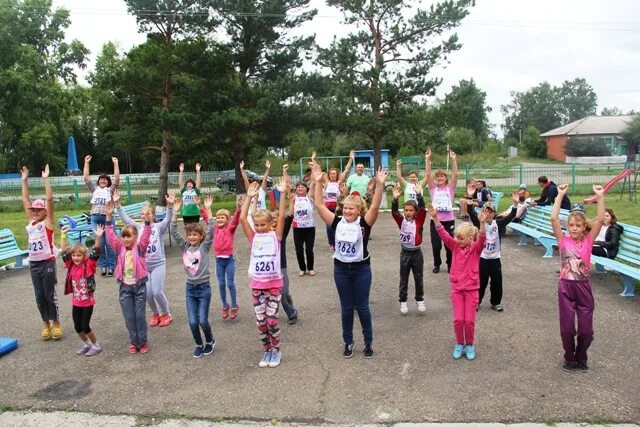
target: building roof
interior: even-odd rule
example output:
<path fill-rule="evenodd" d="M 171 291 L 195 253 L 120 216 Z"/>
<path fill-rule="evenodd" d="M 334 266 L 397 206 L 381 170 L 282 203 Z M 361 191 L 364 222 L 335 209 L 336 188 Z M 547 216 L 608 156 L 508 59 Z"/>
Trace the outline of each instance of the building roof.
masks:
<path fill-rule="evenodd" d="M 596 135 L 605 134 L 609 135 L 618 134 L 622 134 L 633 117 L 632 115 L 623 115 L 619 116 L 588 116 L 558 128 L 550 130 L 541 134 L 542 137 L 562 135 L 572 136 L 583 135 Z"/>

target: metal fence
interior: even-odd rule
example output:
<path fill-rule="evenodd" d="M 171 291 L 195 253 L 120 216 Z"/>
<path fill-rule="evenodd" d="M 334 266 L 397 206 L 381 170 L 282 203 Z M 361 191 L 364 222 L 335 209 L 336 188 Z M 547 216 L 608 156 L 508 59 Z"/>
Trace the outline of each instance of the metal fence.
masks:
<path fill-rule="evenodd" d="M 536 186 L 538 177 L 543 175 L 556 182 L 570 184 L 572 193 L 581 184 L 603 184 L 622 172 L 624 165 L 581 165 L 573 164 L 561 165 L 513 166 L 477 167 L 465 163 L 459 169 L 459 187 L 465 187 L 465 180 L 472 178 L 484 179 L 490 188 L 516 188 L 521 184 Z M 64 205 L 84 206 L 90 201 L 90 194 L 81 176 L 50 177 L 56 203 Z M 157 195 L 159 176 L 156 172 L 146 174 L 122 174 L 120 182 L 121 191 L 128 201 L 146 199 L 151 199 Z M 19 202 L 21 198 L 21 179 L 0 179 L 0 204 Z M 222 171 L 201 171 L 201 191 L 216 193 L 221 191 L 216 184 L 216 179 Z M 29 186 L 32 197 L 41 197 L 44 193 L 42 178 L 29 178 Z M 169 188 L 178 188 L 178 173 L 172 171 L 169 175 Z M 185 179 L 195 178 L 195 172 L 185 173 Z M 390 180 L 395 180 L 395 168 L 392 168 Z M 424 176 L 425 170 L 419 170 L 420 176 Z M 433 166 L 432 171 L 438 170 L 439 166 Z M 98 176 L 92 176 L 94 183 Z"/>

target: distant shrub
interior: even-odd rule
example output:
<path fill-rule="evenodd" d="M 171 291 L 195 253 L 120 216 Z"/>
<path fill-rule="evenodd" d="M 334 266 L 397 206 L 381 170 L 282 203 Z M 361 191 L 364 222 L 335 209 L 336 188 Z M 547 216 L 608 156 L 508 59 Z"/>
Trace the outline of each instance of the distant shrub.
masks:
<path fill-rule="evenodd" d="M 592 137 L 574 137 L 569 139 L 565 147 L 565 153 L 567 156 L 578 157 L 584 157 L 591 156 L 595 157 L 600 156 L 606 156 L 611 155 L 611 149 L 602 138 Z"/>

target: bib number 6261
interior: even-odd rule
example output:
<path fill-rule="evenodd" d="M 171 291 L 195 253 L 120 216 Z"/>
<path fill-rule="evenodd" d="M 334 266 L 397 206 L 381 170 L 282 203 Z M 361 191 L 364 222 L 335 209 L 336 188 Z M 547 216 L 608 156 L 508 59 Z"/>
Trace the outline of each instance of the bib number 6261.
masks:
<path fill-rule="evenodd" d="M 264 261 L 260 261 L 255 263 L 255 271 L 258 272 L 268 272 L 273 271 L 275 270 L 275 266 L 273 261 L 269 261 L 265 262 Z"/>

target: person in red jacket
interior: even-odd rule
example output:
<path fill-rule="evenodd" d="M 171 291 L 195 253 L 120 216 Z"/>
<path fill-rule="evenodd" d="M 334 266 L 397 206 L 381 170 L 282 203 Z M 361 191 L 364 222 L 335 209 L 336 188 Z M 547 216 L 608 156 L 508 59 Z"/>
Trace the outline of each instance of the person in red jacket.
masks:
<path fill-rule="evenodd" d="M 426 217 L 425 203 L 420 185 L 416 183 L 413 188 L 418 201 L 410 199 L 406 200 L 403 207 L 403 214 L 399 214 L 399 198 L 403 191 L 399 184 L 393 188 L 392 217 L 400 229 L 399 238 L 402 249 L 400 257 L 400 277 L 399 292 L 400 312 L 405 315 L 408 311 L 407 301 L 409 273 L 413 272 L 415 287 L 415 295 L 418 311 L 423 313 L 426 309 L 424 302 L 424 289 L 423 276 L 424 258 L 421 249 L 423 228 Z"/>

